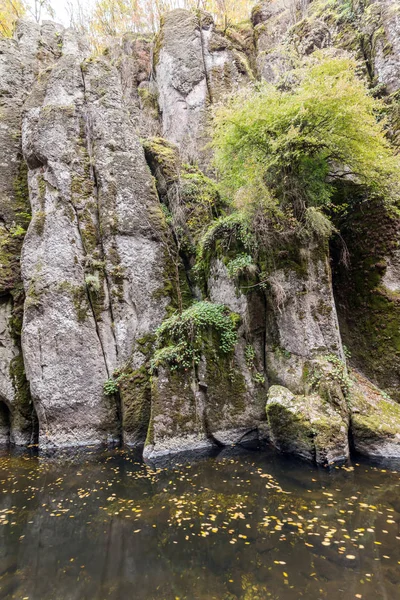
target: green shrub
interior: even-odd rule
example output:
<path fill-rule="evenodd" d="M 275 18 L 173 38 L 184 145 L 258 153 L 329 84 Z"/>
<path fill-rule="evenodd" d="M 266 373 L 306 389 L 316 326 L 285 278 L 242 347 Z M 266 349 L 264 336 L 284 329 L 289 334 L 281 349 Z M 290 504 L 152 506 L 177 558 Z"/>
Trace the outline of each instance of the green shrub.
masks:
<path fill-rule="evenodd" d="M 119 390 L 118 380 L 111 378 L 104 383 L 103 388 L 104 394 L 107 396 L 111 396 L 117 393 Z"/>
<path fill-rule="evenodd" d="M 181 173 L 180 182 L 180 200 L 184 207 L 186 223 L 191 234 L 196 238 L 199 236 L 214 218 L 219 216 L 222 203 L 216 183 L 204 175 L 197 167 L 190 165 L 184 165 Z"/>
<path fill-rule="evenodd" d="M 245 353 L 244 351 L 246 364 L 249 369 L 253 369 L 254 367 L 254 363 L 256 356 L 255 350 L 253 346 L 251 344 L 247 344 L 245 348 Z"/>
<path fill-rule="evenodd" d="M 369 95 L 365 85 L 356 75 L 357 63 L 347 58 L 328 58 L 315 53 L 311 62 L 293 75 L 298 84 L 292 90 L 281 90 L 267 84 L 261 84 L 254 90 L 246 90 L 232 98 L 226 105 L 217 108 L 214 116 L 213 139 L 216 165 L 221 173 L 223 189 L 232 197 L 242 190 L 256 189 L 260 200 L 264 185 L 265 193 L 278 200 L 281 206 L 289 206 L 294 209 L 296 217 L 303 216 L 306 206 L 325 206 L 331 203 L 337 182 L 349 180 L 381 195 L 393 194 L 400 161 L 395 157 L 385 136 L 385 120 L 377 121 L 376 116 L 382 109 L 382 103 Z"/>
<path fill-rule="evenodd" d="M 226 267 L 230 278 L 235 278 L 243 274 L 248 270 L 255 270 L 255 265 L 254 265 L 252 256 L 245 254 L 239 254 L 237 257 L 227 263 Z"/>
<path fill-rule="evenodd" d="M 324 215 L 320 210 L 315 207 L 308 207 L 305 212 L 305 222 L 306 228 L 308 232 L 313 234 L 320 238 L 325 239 L 329 238 L 335 230 L 335 228 L 327 216 Z"/>
<path fill-rule="evenodd" d="M 238 244 L 248 251 L 254 250 L 256 243 L 255 238 L 251 231 L 248 221 L 242 212 L 235 212 L 227 216 L 221 217 L 215 220 L 207 230 L 199 242 L 198 259 L 201 260 L 205 258 L 208 251 L 212 250 L 218 240 L 221 249 L 228 250 L 233 243 L 237 246 Z"/>
<path fill-rule="evenodd" d="M 237 340 L 236 328 L 240 317 L 221 304 L 215 304 L 205 301 L 194 304 L 184 312 L 175 314 L 163 322 L 156 332 L 156 350 L 150 365 L 152 371 L 163 365 L 168 366 L 173 370 L 180 368 L 187 369 L 200 362 L 205 338 L 210 334 L 216 337 L 218 350 L 223 355 L 227 355 L 233 351 Z"/>

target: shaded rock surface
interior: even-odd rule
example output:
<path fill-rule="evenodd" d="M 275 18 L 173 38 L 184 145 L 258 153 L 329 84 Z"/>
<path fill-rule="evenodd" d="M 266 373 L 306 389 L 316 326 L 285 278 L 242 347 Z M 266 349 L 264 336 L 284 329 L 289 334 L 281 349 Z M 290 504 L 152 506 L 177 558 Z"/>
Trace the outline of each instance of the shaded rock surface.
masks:
<path fill-rule="evenodd" d="M 350 398 L 351 422 L 351 439 L 355 450 L 361 454 L 376 457 L 400 457 L 400 406 L 384 394 L 361 375 L 354 373 L 354 383 Z"/>

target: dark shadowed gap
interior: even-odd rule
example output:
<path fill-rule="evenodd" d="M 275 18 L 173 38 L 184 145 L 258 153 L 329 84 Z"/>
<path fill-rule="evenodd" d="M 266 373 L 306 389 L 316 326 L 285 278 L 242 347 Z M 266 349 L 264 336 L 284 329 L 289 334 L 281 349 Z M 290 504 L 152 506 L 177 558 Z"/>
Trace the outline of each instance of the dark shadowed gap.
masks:
<path fill-rule="evenodd" d="M 8 407 L 4 401 L 0 398 L 0 445 L 5 446 L 9 445 L 10 441 L 10 411 Z"/>

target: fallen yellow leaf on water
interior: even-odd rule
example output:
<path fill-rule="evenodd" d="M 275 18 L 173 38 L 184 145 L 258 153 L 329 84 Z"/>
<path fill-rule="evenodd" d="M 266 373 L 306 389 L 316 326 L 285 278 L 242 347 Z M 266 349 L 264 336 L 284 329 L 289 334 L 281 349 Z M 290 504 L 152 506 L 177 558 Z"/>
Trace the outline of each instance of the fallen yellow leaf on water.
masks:
<path fill-rule="evenodd" d="M 354 560 L 356 557 L 353 555 L 346 555 L 346 558 L 350 560 Z"/>

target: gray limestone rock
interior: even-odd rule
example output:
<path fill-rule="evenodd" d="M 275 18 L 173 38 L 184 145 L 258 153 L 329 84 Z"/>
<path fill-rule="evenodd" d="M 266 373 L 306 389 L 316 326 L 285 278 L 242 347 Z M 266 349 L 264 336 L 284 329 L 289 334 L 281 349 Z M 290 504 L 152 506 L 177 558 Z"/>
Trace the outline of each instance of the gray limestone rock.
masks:
<path fill-rule="evenodd" d="M 266 410 L 268 427 L 269 441 L 279 450 L 297 455 L 305 459 L 314 461 L 318 464 L 332 464 L 341 460 L 345 460 L 349 457 L 348 434 L 348 424 L 346 419 L 328 402 L 317 395 L 300 396 L 292 394 L 287 388 L 274 385 L 269 389 Z"/>
<path fill-rule="evenodd" d="M 84 231 L 90 228 L 83 203 L 89 204 L 91 193 L 83 200 L 77 192 L 77 182 L 86 184 L 87 160 L 82 144 L 84 89 L 80 64 L 84 57 L 78 36 L 71 36 L 66 51 L 47 76 L 45 86 L 36 95 L 34 90 L 24 113 L 22 132 L 24 156 L 29 167 L 29 184 L 32 218 L 24 243 L 21 262 L 26 297 L 23 322 L 22 343 L 26 372 L 39 420 L 39 442 L 42 447 L 105 442 L 108 436 L 115 434 L 115 411 L 103 394 L 103 383 L 110 376 L 105 350 L 98 326 L 96 312 L 85 276 L 85 265 L 87 254 Z"/>
<path fill-rule="evenodd" d="M 347 457 L 349 419 L 355 451 L 372 456 L 399 456 L 400 436 L 398 406 L 357 375 L 350 391 L 332 288 L 327 244 L 312 239 L 293 246 L 272 247 L 246 277 L 233 277 L 217 245 L 207 258 L 207 281 L 196 281 L 193 267 L 198 241 L 209 223 L 226 208 L 214 183 L 203 175 L 212 172 L 208 125 L 211 105 L 221 103 L 227 95 L 252 81 L 255 62 L 261 77 L 270 83 L 286 83 L 296 62 L 326 46 L 357 53 L 355 32 L 362 32 L 367 49 L 370 79 L 392 94 L 399 88 L 399 11 L 389 0 L 376 0 L 361 9 L 343 33 L 333 18 L 326 18 L 307 0 L 263 2 L 252 11 L 253 28 L 228 28 L 220 32 L 209 14 L 178 9 L 166 14 L 154 45 L 149 36 L 125 35 L 100 56 L 92 56 L 87 40 L 73 31 L 47 21 L 39 25 L 20 20 L 13 40 L 0 40 L 0 372 L 0 443 L 26 444 L 34 441 L 38 417 L 39 443 L 42 448 L 123 441 L 134 446 L 145 442 L 145 455 L 152 458 L 171 453 L 241 443 L 245 438 L 266 436 L 277 447 L 325 465 Z M 225 306 L 240 317 L 237 345 L 232 355 L 222 357 L 211 330 L 204 336 L 200 362 L 192 369 L 181 372 L 160 368 L 150 376 L 149 365 L 154 347 L 154 330 L 173 309 L 180 311 L 200 297 Z M 400 290 L 398 249 L 392 244 L 380 281 L 380 290 L 395 301 Z M 105 396 L 103 386 L 112 377 L 116 392 Z M 258 54 L 255 61 L 253 31 Z"/>
<path fill-rule="evenodd" d="M 332 288 L 331 273 L 327 254 L 323 248 L 310 244 L 310 248 L 300 247 L 301 264 L 297 270 L 286 268 L 278 269 L 270 274 L 268 279 L 269 285 L 266 327 L 266 359 L 268 376 L 271 382 L 287 387 L 295 393 L 303 393 L 304 387 L 303 369 L 309 360 L 322 354 L 333 354 L 344 361 L 344 356 Z"/>
<path fill-rule="evenodd" d="M 155 57 L 156 78 L 159 95 L 159 104 L 162 120 L 162 136 L 179 146 L 183 160 L 190 162 L 199 162 L 200 166 L 207 166 L 210 159 L 210 152 L 205 147 L 209 139 L 207 131 L 207 106 L 211 103 L 219 101 L 223 96 L 249 80 L 251 71 L 245 54 L 232 49 L 230 42 L 215 31 L 215 27 L 211 16 L 206 13 L 194 13 L 180 8 L 165 14 L 156 44 Z"/>
<path fill-rule="evenodd" d="M 374 73 L 379 83 L 384 84 L 389 93 L 393 93 L 399 90 L 400 86 L 400 8 L 397 2 L 390 0 L 372 0 L 369 4 L 365 12 L 364 19 L 364 29 L 369 37 L 371 48 L 371 57 Z"/>
<path fill-rule="evenodd" d="M 7 439 L 16 444 L 26 444 L 33 440 L 35 425 L 35 417 L 25 376 L 20 344 L 20 323 L 22 316 L 23 297 L 20 270 L 20 256 L 22 243 L 30 218 L 30 207 L 28 195 L 27 168 L 22 158 L 21 139 L 21 126 L 23 105 L 32 84 L 40 69 L 52 63 L 59 54 L 58 44 L 61 38 L 62 27 L 56 32 L 57 26 L 52 23 L 44 23 L 40 26 L 28 21 L 18 21 L 14 39 L 0 39 L 0 108 L 1 116 L 0 139 L 0 293 L 2 297 L 1 311 L 2 335 L 0 381 L 1 396 L 7 404 L 9 412 L 9 433 Z"/>

